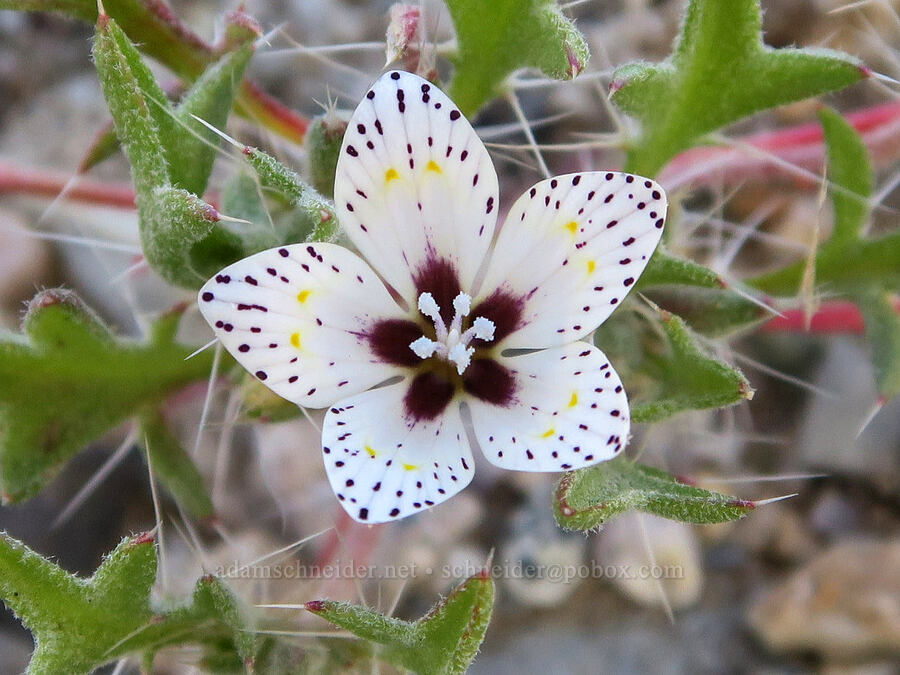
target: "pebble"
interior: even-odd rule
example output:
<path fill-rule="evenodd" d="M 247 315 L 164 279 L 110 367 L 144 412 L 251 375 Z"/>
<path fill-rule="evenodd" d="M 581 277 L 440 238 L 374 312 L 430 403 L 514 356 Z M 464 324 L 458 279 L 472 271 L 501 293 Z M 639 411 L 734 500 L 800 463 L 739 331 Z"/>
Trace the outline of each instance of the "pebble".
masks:
<path fill-rule="evenodd" d="M 811 651 L 832 661 L 858 660 L 890 654 L 900 656 L 900 540 L 884 541 L 861 541 L 848 539 L 822 553 L 765 594 L 749 610 L 749 622 L 761 641 L 773 652 Z"/>

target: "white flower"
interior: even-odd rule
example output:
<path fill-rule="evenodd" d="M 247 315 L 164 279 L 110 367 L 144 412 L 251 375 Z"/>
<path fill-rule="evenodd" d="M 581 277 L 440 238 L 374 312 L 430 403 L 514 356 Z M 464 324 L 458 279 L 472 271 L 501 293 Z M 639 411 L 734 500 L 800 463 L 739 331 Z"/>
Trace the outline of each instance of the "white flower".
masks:
<path fill-rule="evenodd" d="M 415 75 L 393 71 L 379 78 L 355 111 L 344 139 L 335 180 L 335 207 L 347 235 L 366 261 L 338 244 L 298 244 L 261 252 L 226 268 L 200 290 L 200 309 L 227 350 L 271 390 L 302 407 L 330 407 L 325 417 L 322 442 L 327 474 L 338 499 L 353 518 L 370 524 L 400 518 L 440 503 L 464 488 L 473 479 L 472 441 L 495 465 L 512 470 L 551 472 L 578 469 L 613 457 L 623 449 L 629 435 L 629 409 L 621 381 L 601 351 L 580 339 L 590 334 L 624 298 L 658 245 L 667 203 L 660 186 L 644 178 L 616 172 L 575 173 L 539 182 L 513 204 L 503 228 L 496 233 L 498 181 L 487 150 L 445 93 Z M 472 439 L 467 436 L 460 405 L 471 418 Z"/>

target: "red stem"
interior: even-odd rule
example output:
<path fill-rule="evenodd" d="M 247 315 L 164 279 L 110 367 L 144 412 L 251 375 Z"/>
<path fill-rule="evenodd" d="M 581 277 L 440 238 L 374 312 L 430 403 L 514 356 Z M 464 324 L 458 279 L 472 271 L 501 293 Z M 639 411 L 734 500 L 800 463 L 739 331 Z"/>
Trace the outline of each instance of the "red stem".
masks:
<path fill-rule="evenodd" d="M 834 301 L 822 305 L 812 316 L 808 326 L 805 312 L 800 309 L 794 309 L 783 312 L 783 316 L 777 316 L 762 326 L 763 332 L 807 332 L 817 334 L 826 334 L 843 333 L 862 334 L 865 329 L 864 319 L 858 307 L 849 301 Z M 895 309 L 900 313 L 900 297 L 894 300 Z"/>
<path fill-rule="evenodd" d="M 764 132 L 735 139 L 739 144 L 751 146 L 760 152 L 740 147 L 696 147 L 677 155 L 662 171 L 659 177 L 660 183 L 670 191 L 685 185 L 696 186 L 711 183 L 730 185 L 754 179 L 771 181 L 775 174 L 799 184 L 813 186 L 814 182 L 778 164 L 776 159 L 805 170 L 818 173 L 823 165 L 825 152 L 822 128 L 817 122 L 778 130 Z M 894 161 L 900 151 L 900 101 L 854 111 L 846 115 L 847 119 L 860 134 L 876 166 L 887 165 Z M 774 158 L 763 156 L 759 153 L 773 154 Z"/>
<path fill-rule="evenodd" d="M 27 169 L 0 161 L 0 193 L 23 194 L 55 198 L 65 191 L 65 197 L 70 200 L 128 209 L 135 208 L 135 193 L 130 184 L 102 182 L 82 177 L 36 169 Z"/>

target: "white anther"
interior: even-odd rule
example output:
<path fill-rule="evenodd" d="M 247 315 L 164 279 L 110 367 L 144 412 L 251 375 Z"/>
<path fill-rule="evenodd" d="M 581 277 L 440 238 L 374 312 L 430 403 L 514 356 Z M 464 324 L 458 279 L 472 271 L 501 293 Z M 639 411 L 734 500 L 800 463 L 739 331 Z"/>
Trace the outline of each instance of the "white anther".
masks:
<path fill-rule="evenodd" d="M 438 342 L 442 342 L 446 341 L 447 335 L 447 330 L 440 313 L 440 309 L 432 294 L 427 292 L 424 292 L 419 295 L 418 304 L 420 312 L 434 322 Z"/>
<path fill-rule="evenodd" d="M 453 299 L 454 316 L 448 331 L 440 312 L 440 308 L 431 293 L 424 292 L 419 295 L 418 304 L 419 311 L 434 322 L 435 330 L 435 341 L 423 336 L 412 342 L 409 347 L 419 358 L 426 359 L 436 355 L 455 364 L 458 372 L 461 376 L 471 362 L 475 348 L 468 345 L 474 337 L 487 342 L 493 339 L 495 332 L 495 323 L 483 317 L 477 317 L 469 329 L 461 333 L 462 320 L 471 312 L 471 296 L 461 292 Z"/>
<path fill-rule="evenodd" d="M 423 359 L 426 359 L 432 356 L 438 349 L 441 346 L 440 343 L 434 341 L 424 336 L 423 336 L 409 344 L 410 349 L 418 356 Z"/>
<path fill-rule="evenodd" d="M 447 356 L 448 360 L 456 364 L 458 372 L 461 376 L 471 361 L 471 357 L 474 353 L 475 349 L 467 346 L 462 343 L 458 343 L 449 349 Z"/>
<path fill-rule="evenodd" d="M 464 293 L 459 293 L 453 301 L 453 305 L 456 315 L 461 318 L 467 316 L 471 310 L 471 297 Z"/>
<path fill-rule="evenodd" d="M 494 339 L 495 329 L 495 324 L 490 320 L 483 317 L 477 317 L 473 323 L 474 333 L 474 337 L 478 338 L 485 341 L 490 341 Z"/>
<path fill-rule="evenodd" d="M 440 310 L 432 294 L 427 292 L 424 292 L 420 294 L 418 301 L 418 307 L 421 313 L 435 321 L 440 320 Z"/>

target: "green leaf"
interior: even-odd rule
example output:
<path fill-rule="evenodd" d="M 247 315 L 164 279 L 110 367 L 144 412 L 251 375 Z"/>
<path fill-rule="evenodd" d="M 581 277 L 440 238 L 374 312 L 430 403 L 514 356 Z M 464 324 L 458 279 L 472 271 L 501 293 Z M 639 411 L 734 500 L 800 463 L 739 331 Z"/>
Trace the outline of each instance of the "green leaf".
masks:
<path fill-rule="evenodd" d="M 582 71 L 590 56 L 586 41 L 570 20 L 564 17 L 554 0 L 495 0 L 487 4 L 481 0 L 446 0 L 456 31 L 458 51 L 453 60 L 455 69 L 449 92 L 451 97 L 464 114 L 471 117 L 488 101 L 502 92 L 504 81 L 509 74 L 520 68 L 533 67 L 556 79 L 572 79 Z"/>
<path fill-rule="evenodd" d="M 297 174 L 263 151 L 256 148 L 245 147 L 244 152 L 246 159 L 257 175 L 263 187 L 281 197 L 294 212 L 295 220 L 292 227 L 293 232 L 306 232 L 303 238 L 289 238 L 282 243 L 293 243 L 297 241 L 331 241 L 336 238 L 338 231 L 338 221 L 332 205 L 311 186 L 304 182 Z"/>
<path fill-rule="evenodd" d="M 35 650 L 28 668 L 28 673 L 87 673 L 114 657 L 106 655 L 122 639 L 139 629 L 151 619 L 149 595 L 156 576 L 156 558 L 152 537 L 144 536 L 124 539 L 104 561 L 90 580 L 78 579 L 4 534 L 0 534 L 0 597 L 34 635 Z"/>
<path fill-rule="evenodd" d="M 679 284 L 717 289 L 727 288 L 727 284 L 719 274 L 704 266 L 689 260 L 679 258 L 670 254 L 661 244 L 654 253 L 645 270 L 639 279 L 636 288 L 640 290 L 650 287 L 669 284 Z"/>
<path fill-rule="evenodd" d="M 178 344 L 163 330 L 144 345 L 115 338 L 91 311 L 70 291 L 55 289 L 41 292 L 31 301 L 24 321 L 23 334 L 0 335 L 0 485 L 4 501 L 17 501 L 33 495 L 56 473 L 63 463 L 89 443 L 136 414 L 142 407 L 155 404 L 192 381 L 209 377 L 212 355 L 204 352 L 185 362 L 193 348 Z M 166 319 L 177 322 L 178 313 Z"/>
<path fill-rule="evenodd" d="M 557 485 L 554 500 L 554 512 L 559 526 L 569 530 L 590 530 L 598 527 L 610 519 L 631 510 L 637 510 L 678 521 L 701 524 L 718 523 L 741 518 L 756 507 L 756 503 L 687 485 L 663 471 L 637 463 L 624 456 L 564 475 Z"/>
<path fill-rule="evenodd" d="M 212 502 L 204 484 L 203 478 L 196 466 L 167 425 L 159 409 L 148 408 L 140 415 L 141 431 L 138 439 L 147 454 L 154 474 L 186 512 L 196 519 L 203 519 L 212 516 L 214 511 Z"/>
<path fill-rule="evenodd" d="M 150 191 L 148 197 L 139 201 L 140 233 L 144 254 L 152 268 L 171 284 L 192 289 L 198 288 L 209 278 L 225 266 L 242 258 L 254 251 L 247 251 L 240 237 L 221 225 L 217 211 L 197 196 L 185 190 L 164 185 Z"/>
<path fill-rule="evenodd" d="M 312 186 L 326 197 L 333 198 L 334 182 L 337 162 L 344 134 L 347 128 L 349 116 L 341 114 L 336 111 L 331 111 L 313 119 L 307 131 L 304 141 L 304 146 L 307 152 L 308 164 L 308 173 Z"/>
<path fill-rule="evenodd" d="M 871 346 L 877 386 L 880 394 L 886 400 L 900 393 L 900 315 L 895 301 L 896 291 L 874 289 L 858 295 L 857 303 L 864 317 L 866 336 Z"/>
<path fill-rule="evenodd" d="M 626 112 L 642 121 L 642 131 L 629 150 L 626 170 L 652 177 L 677 153 L 696 144 L 707 134 L 756 112 L 843 88 L 865 77 L 868 72 L 860 61 L 843 53 L 821 49 L 772 49 L 763 44 L 761 36 L 761 18 L 758 0 L 690 0 L 675 48 L 669 59 L 657 64 L 638 63 L 625 65 L 615 71 L 611 85 L 612 100 Z"/>
<path fill-rule="evenodd" d="M 595 341 L 615 365 L 630 396 L 631 418 L 634 422 L 650 422 L 664 419 L 684 410 L 713 408 L 731 405 L 752 397 L 753 391 L 740 371 L 708 354 L 698 343 L 696 338 L 680 317 L 664 310 L 659 310 L 659 324 L 624 315 L 615 320 L 606 322 L 595 334 Z"/>
<path fill-rule="evenodd" d="M 494 582 L 487 573 L 480 573 L 467 579 L 418 621 L 410 622 L 388 617 L 368 608 L 335 601 L 313 601 L 305 604 L 308 610 L 364 639 L 384 646 L 379 656 L 392 663 L 418 673 L 433 675 L 464 673 L 474 659 L 484 638 L 491 616 L 494 598 Z"/>
<path fill-rule="evenodd" d="M 246 618 L 244 610 L 230 591 L 215 577 L 203 577 L 198 581 L 190 602 L 162 611 L 154 608 L 151 596 L 157 573 L 157 558 L 153 537 L 147 534 L 126 538 L 105 559 L 90 579 L 82 579 L 70 574 L 5 534 L 0 534 L 0 598 L 35 636 L 35 650 L 27 671 L 36 674 L 51 673 L 86 674 L 103 665 L 129 654 L 143 654 L 151 670 L 154 653 L 163 646 L 189 643 L 225 647 L 241 661 L 252 668 L 259 645 Z"/>
<path fill-rule="evenodd" d="M 252 42 L 224 56 L 221 60 L 207 69 L 181 100 L 174 113 L 174 134 L 170 137 L 161 130 L 161 140 L 166 148 L 172 184 L 201 196 L 206 188 L 220 140 L 214 132 L 194 119 L 195 115 L 217 129 L 224 128 L 234 103 L 244 71 L 253 53 Z"/>
<path fill-rule="evenodd" d="M 834 229 L 829 240 L 830 246 L 838 246 L 846 242 L 858 239 L 863 226 L 869 215 L 869 200 L 874 187 L 874 174 L 865 145 L 860 135 L 847 120 L 831 108 L 824 108 L 818 112 L 823 129 L 828 161 L 827 177 L 832 187 L 831 195 L 834 208 Z"/>
<path fill-rule="evenodd" d="M 713 337 L 727 336 L 756 325 L 774 315 L 763 307 L 731 289 L 716 289 L 703 287 L 680 285 L 667 285 L 645 291 L 645 296 L 655 304 L 666 310 L 683 318 L 692 329 L 706 336 Z"/>
<path fill-rule="evenodd" d="M 169 184 L 169 174 L 164 150 L 160 140 L 159 123 L 174 124 L 164 109 L 166 98 L 129 40 L 110 17 L 104 15 L 98 18 L 93 49 L 94 60 L 101 86 L 113 119 L 117 135 L 130 162 L 139 207 L 148 199 L 155 188 Z"/>

